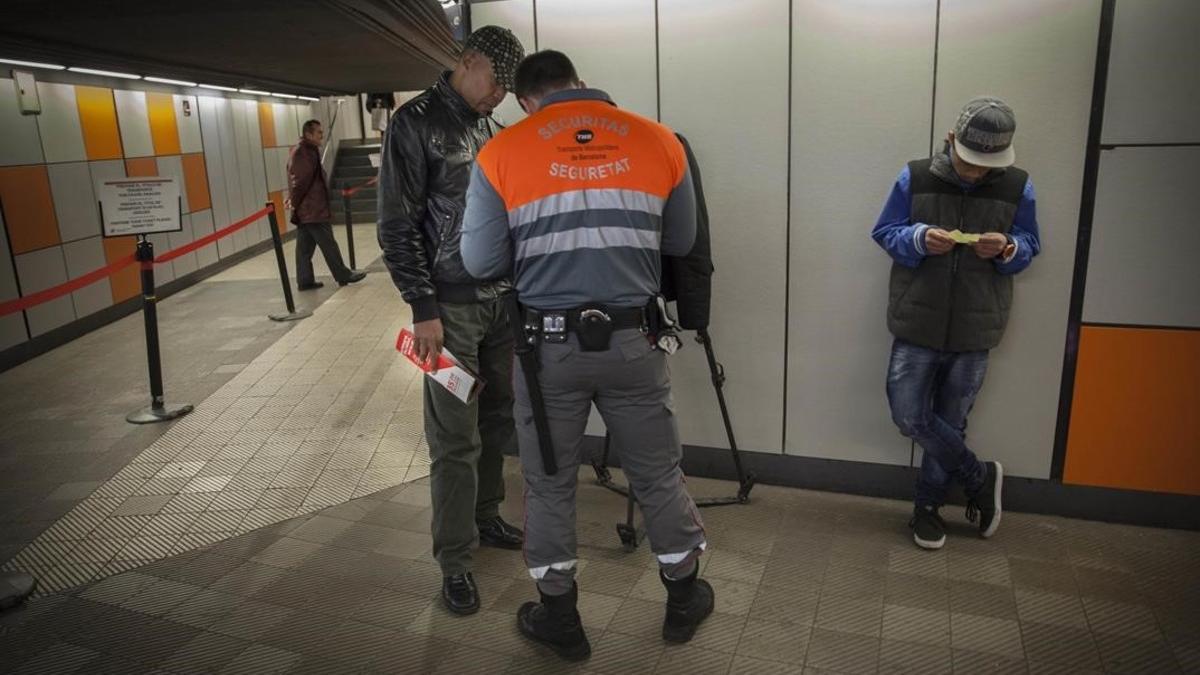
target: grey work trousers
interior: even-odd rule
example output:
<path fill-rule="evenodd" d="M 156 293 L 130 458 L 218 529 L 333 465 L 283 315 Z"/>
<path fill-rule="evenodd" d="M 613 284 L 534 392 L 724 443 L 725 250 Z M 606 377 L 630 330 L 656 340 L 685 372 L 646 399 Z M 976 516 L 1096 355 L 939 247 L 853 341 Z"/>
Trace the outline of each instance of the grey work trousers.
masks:
<path fill-rule="evenodd" d="M 653 349 L 645 335 L 636 330 L 615 331 L 608 351 L 582 352 L 573 334 L 565 344 L 541 344 L 538 349 L 539 377 L 558 468 L 556 475 L 545 474 L 523 371 L 518 367 L 515 379 L 517 433 L 525 485 L 526 536 L 524 552 L 528 568 L 543 592 L 554 596 L 571 590 L 577 556 L 575 497 L 585 429 L 593 403 L 597 408 L 620 454 L 621 464 L 644 517 L 648 539 L 661 567 L 671 574 L 673 569 L 692 562 L 705 545 L 705 535 L 698 509 L 686 490 L 680 464 L 682 453 L 673 407 L 666 353 Z"/>
<path fill-rule="evenodd" d="M 430 450 L 433 553 L 445 576 L 472 572 L 472 551 L 478 540 L 476 521 L 494 518 L 505 495 L 503 472 L 503 455 L 514 448 L 512 376 L 512 336 L 503 302 L 498 298 L 475 303 L 453 304 L 440 302 L 439 309 L 444 331 L 444 346 L 465 366 L 483 378 L 485 386 L 475 401 L 465 404 L 429 378 L 424 378 L 424 430 Z"/>

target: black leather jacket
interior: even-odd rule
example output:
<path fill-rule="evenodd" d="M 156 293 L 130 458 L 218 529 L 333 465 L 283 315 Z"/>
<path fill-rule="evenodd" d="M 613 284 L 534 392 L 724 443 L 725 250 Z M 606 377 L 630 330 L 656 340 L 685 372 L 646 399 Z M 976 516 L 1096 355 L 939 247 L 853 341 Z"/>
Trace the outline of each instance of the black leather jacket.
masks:
<path fill-rule="evenodd" d="M 435 85 L 399 108 L 389 122 L 382 153 L 378 187 L 378 238 L 386 265 L 403 298 L 412 308 L 414 322 L 439 318 L 438 302 L 467 303 L 493 298 L 511 288 L 510 282 L 478 282 L 465 271 L 460 252 L 462 220 L 471 168 L 480 149 L 500 128 L 496 122 L 475 112 L 452 87 L 446 71 Z"/>

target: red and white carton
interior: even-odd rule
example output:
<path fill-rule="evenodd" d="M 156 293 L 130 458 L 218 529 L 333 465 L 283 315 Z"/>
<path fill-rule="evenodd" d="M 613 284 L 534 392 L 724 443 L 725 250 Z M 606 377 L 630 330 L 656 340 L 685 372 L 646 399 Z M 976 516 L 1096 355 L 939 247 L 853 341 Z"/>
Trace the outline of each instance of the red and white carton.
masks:
<path fill-rule="evenodd" d="M 429 364 L 420 362 L 415 351 L 415 337 L 410 328 L 403 328 L 398 335 L 396 349 L 425 373 L 427 377 L 431 378 L 464 403 L 469 403 L 475 400 L 485 383 L 479 376 L 462 365 L 453 354 L 444 348 L 438 357 L 436 373 Z"/>

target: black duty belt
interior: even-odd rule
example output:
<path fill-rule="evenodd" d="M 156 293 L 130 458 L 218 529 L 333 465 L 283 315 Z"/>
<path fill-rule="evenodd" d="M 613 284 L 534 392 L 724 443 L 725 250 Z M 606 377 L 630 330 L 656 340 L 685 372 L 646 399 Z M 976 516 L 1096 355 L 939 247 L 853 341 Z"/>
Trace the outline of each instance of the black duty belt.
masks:
<path fill-rule="evenodd" d="M 591 306 L 567 310 L 537 310 L 526 307 L 526 329 L 545 334 L 575 332 L 589 321 L 597 319 L 610 323 L 613 330 L 634 329 L 643 329 L 646 325 L 646 313 L 644 307 L 628 308 L 608 308 L 600 306 Z"/>

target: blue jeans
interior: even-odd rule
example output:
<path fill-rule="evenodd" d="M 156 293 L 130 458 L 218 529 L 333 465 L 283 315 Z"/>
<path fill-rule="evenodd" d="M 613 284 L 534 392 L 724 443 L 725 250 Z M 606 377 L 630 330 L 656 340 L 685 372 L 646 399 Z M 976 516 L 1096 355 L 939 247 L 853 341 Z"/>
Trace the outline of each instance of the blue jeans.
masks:
<path fill-rule="evenodd" d="M 979 490 L 986 476 L 986 469 L 965 443 L 967 418 L 983 382 L 987 367 L 988 352 L 941 352 L 896 339 L 893 345 L 887 379 L 887 392 L 893 420 L 903 435 L 914 440 L 924 451 L 915 497 L 916 506 L 937 506 L 943 505 L 951 479 L 960 481 L 969 496 Z"/>

